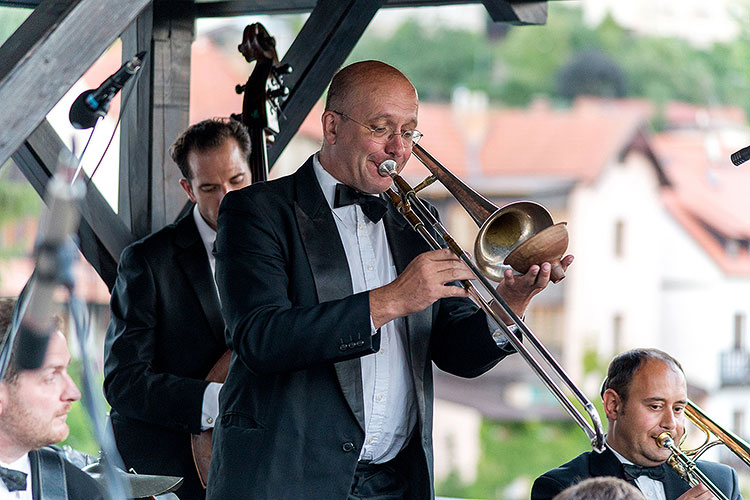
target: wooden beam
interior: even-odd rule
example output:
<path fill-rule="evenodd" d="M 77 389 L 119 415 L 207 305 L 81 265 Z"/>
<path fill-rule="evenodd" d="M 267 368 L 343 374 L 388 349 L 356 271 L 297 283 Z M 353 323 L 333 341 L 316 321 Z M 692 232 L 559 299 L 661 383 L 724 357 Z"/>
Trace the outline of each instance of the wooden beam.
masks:
<path fill-rule="evenodd" d="M 85 198 L 80 205 L 81 219 L 78 235 L 78 245 L 83 255 L 102 278 L 110 290 L 114 284 L 120 253 L 134 238 L 122 221 L 118 217 L 95 186 L 88 183 L 88 176 L 82 174 L 88 186 Z M 42 123 L 12 156 L 13 160 L 42 199 L 46 190 L 46 186 L 53 173 L 51 165 L 55 165 L 61 151 L 68 150 L 50 124 L 45 119 Z"/>
<path fill-rule="evenodd" d="M 175 220 L 185 202 L 185 194 L 179 185 L 180 171 L 169 156 L 168 149 L 175 139 L 189 124 L 190 51 L 194 35 L 194 14 L 191 8 L 179 2 L 162 1 L 146 9 L 123 35 L 123 55 L 125 59 L 142 50 L 147 50 L 149 55 L 142 69 L 142 74 L 132 98 L 123 115 L 121 142 L 119 212 L 133 233 L 140 238 Z"/>
<path fill-rule="evenodd" d="M 279 119 L 280 132 L 276 137 L 275 142 L 269 152 L 269 165 L 273 165 L 327 86 L 333 75 L 346 59 L 377 11 L 385 0 L 320 0 L 285 56 L 282 62 L 292 65 L 293 73 L 284 79 L 291 92 L 283 105 L 283 112 Z"/>
<path fill-rule="evenodd" d="M 44 0 L 0 48 L 0 101 L 3 105 L 3 111 L 0 115 L 0 164 L 4 163 L 42 121 L 48 112 L 151 0 Z"/>
<path fill-rule="evenodd" d="M 258 14 L 278 14 L 301 13 L 312 11 L 317 4 L 317 0 L 208 0 L 196 2 L 195 6 L 197 17 L 223 17 Z M 387 8 L 420 7 L 471 4 L 484 3 L 480 0 L 387 0 L 382 7 Z M 507 18 L 498 18 L 492 16 L 496 22 L 518 22 L 519 17 L 528 18 L 528 14 L 523 13 L 519 14 L 512 10 L 506 11 Z M 524 3 L 541 3 L 527 0 L 489 0 L 485 3 L 509 3 L 513 6 L 522 7 Z"/>
<path fill-rule="evenodd" d="M 483 0 L 483 3 L 493 21 L 498 22 L 503 22 L 516 25 L 538 25 L 545 24 L 547 20 L 547 1 L 531 1 L 515 2 L 508 0 Z"/>

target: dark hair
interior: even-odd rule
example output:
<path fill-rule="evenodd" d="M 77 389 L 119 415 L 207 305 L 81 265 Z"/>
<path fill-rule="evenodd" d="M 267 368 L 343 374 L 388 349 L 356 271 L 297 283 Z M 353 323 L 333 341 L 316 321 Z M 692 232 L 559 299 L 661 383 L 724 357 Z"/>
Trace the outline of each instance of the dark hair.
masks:
<path fill-rule="evenodd" d="M 4 348 L 9 336 L 13 317 L 14 309 L 18 300 L 13 297 L 0 297 L 0 347 Z M 15 360 L 14 349 L 11 348 L 11 353 L 9 362 L 3 380 L 11 384 L 17 377 L 18 371 Z"/>
<path fill-rule="evenodd" d="M 18 304 L 18 299 L 14 297 L 0 297 L 0 349 L 6 350 L 5 345 L 9 338 L 11 328 L 15 311 Z M 2 380 L 11 385 L 17 378 L 20 371 L 16 361 L 16 345 L 10 347 L 10 358 L 4 375 Z M 64 322 L 60 316 L 56 314 L 51 318 L 51 326 L 58 330 L 62 330 Z M 18 339 L 16 336 L 15 342 L 17 345 Z"/>
<path fill-rule="evenodd" d="M 552 500 L 643 500 L 643 495 L 639 489 L 620 478 L 606 476 L 588 478 L 577 484 L 568 487 L 556 495 Z"/>
<path fill-rule="evenodd" d="M 179 168 L 184 178 L 191 181 L 193 174 L 188 163 L 188 157 L 191 151 L 204 151 L 221 146 L 227 139 L 234 139 L 245 156 L 249 156 L 250 148 L 250 138 L 246 127 L 238 121 L 231 118 L 212 118 L 196 123 L 184 131 L 176 140 L 169 151 L 172 158 Z"/>
<path fill-rule="evenodd" d="M 650 359 L 657 359 L 673 365 L 677 369 L 684 374 L 683 370 L 679 362 L 674 358 L 665 352 L 654 348 L 640 348 L 627 351 L 616 356 L 611 362 L 608 369 L 608 373 L 602 385 L 600 393 L 603 398 L 604 392 L 608 389 L 613 389 L 623 400 L 627 400 L 630 385 L 636 372 L 644 363 Z"/>

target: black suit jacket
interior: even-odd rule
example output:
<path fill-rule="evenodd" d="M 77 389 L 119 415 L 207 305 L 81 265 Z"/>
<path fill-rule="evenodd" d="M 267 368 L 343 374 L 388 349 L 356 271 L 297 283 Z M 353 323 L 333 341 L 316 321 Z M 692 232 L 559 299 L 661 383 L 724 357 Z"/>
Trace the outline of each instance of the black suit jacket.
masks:
<path fill-rule="evenodd" d="M 203 394 L 207 384 L 203 379 L 216 361 L 225 352 L 224 325 L 207 255 L 191 212 L 176 222 L 129 246 L 123 251 L 111 300 L 111 318 L 105 341 L 104 391 L 112 408 L 111 417 L 117 445 L 127 467 L 133 467 L 137 473 L 181 476 L 185 478 L 183 486 L 176 492 L 181 499 L 200 499 L 206 497 L 194 468 L 188 434 L 200 432 Z"/>
<path fill-rule="evenodd" d="M 331 212 L 308 160 L 294 175 L 229 193 L 222 203 L 216 247 L 217 277 L 232 355 L 228 377 L 221 394 L 221 416 L 214 433 L 214 448 L 209 479 L 208 498 L 346 500 L 364 438 L 364 412 L 359 357 L 379 350 L 380 334 L 371 335 L 368 292 L 353 294 L 345 253 Z M 408 353 L 417 398 L 418 428 L 405 452 L 412 491 L 407 498 L 424 499 L 432 497 L 432 410 L 433 396 L 431 359 L 445 371 L 464 376 L 477 376 L 496 364 L 506 353 L 497 347 L 489 334 L 485 316 L 467 300 L 450 298 L 406 318 Z M 392 207 L 383 220 L 398 273 L 427 246 Z"/>
<path fill-rule="evenodd" d="M 99 485 L 94 479 L 67 460 L 63 459 L 65 482 L 67 490 L 67 495 L 69 500 L 104 500 L 105 496 Z M 44 448 L 44 449 L 31 452 L 29 458 L 32 472 L 31 474 L 32 496 L 34 500 L 46 500 L 41 495 L 40 481 L 59 481 L 58 477 L 41 468 L 39 460 L 38 453 L 48 453 L 55 456 L 59 456 L 57 451 L 52 448 Z"/>
<path fill-rule="evenodd" d="M 608 448 L 601 454 L 592 451 L 583 453 L 569 462 L 544 474 L 535 480 L 531 493 L 531 500 L 550 500 L 558 493 L 568 487 L 590 477 L 612 476 L 626 480 L 621 463 L 612 451 Z M 725 465 L 706 461 L 697 461 L 699 468 L 730 500 L 741 500 L 736 472 L 731 468 Z M 663 482 L 666 500 L 674 500 L 691 488 L 689 484 L 681 478 L 673 468 L 666 467 L 667 471 Z M 634 484 L 633 480 L 628 481 Z"/>

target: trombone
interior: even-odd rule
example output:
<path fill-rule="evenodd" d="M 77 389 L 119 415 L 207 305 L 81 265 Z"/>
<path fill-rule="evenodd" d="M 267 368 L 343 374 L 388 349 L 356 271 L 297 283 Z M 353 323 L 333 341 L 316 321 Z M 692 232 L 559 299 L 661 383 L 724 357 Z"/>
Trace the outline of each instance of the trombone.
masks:
<path fill-rule="evenodd" d="M 705 434 L 705 442 L 697 448 L 686 450 L 682 450 L 675 444 L 670 432 L 662 432 L 656 439 L 659 446 L 670 450 L 672 454 L 667 461 L 691 487 L 695 486 L 699 483 L 703 483 L 719 500 L 727 500 L 726 495 L 713 484 L 710 480 L 697 466 L 696 462 L 703 453 L 712 447 L 723 444 L 728 448 L 741 460 L 750 467 L 750 445 L 732 432 L 723 428 L 706 415 L 707 414 L 690 400 L 685 408 L 685 416 Z M 716 440 L 711 441 L 711 432 L 716 436 Z"/>
<path fill-rule="evenodd" d="M 392 178 L 397 191 L 390 187 L 386 192 L 390 200 L 407 220 L 415 231 L 420 234 L 432 249 L 444 248 L 429 231 L 428 226 L 437 232 L 447 245 L 464 263 L 472 271 L 485 293 L 492 297 L 488 302 L 470 281 L 466 280 L 461 282 L 479 306 L 501 329 L 510 343 L 529 365 L 566 411 L 586 434 L 594 450 L 601 453 L 604 449 L 604 435 L 600 418 L 594 406 L 573 382 L 556 360 L 496 291 L 488 279 L 415 193 L 437 180 L 443 184 L 481 227 L 485 228 L 494 220 L 492 215 L 501 211 L 496 206 L 464 184 L 416 143 L 413 147 L 414 154 L 432 173 L 414 189 L 398 174 L 396 161 L 386 160 L 379 165 L 379 175 Z M 591 419 L 591 425 L 578 410 L 541 364 L 505 323 L 500 316 L 500 312 L 510 317 L 513 323 L 582 406 Z"/>

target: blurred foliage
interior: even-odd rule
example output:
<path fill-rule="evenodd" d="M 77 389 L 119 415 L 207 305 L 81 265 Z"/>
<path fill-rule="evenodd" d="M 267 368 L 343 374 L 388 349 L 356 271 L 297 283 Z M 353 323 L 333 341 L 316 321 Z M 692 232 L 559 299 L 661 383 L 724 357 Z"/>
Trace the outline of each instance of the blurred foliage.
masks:
<path fill-rule="evenodd" d="M 31 252 L 30 242 L 25 239 L 17 241 L 6 241 L 2 231 L 10 225 L 19 223 L 26 219 L 37 217 L 41 214 L 42 201 L 30 184 L 24 180 L 11 179 L 11 166 L 9 161 L 0 171 L 0 258 L 6 258 L 27 255 Z"/>
<path fill-rule="evenodd" d="M 29 15 L 32 11 L 32 9 L 12 7 L 0 7 L 0 45 L 2 45 L 23 22 Z"/>
<path fill-rule="evenodd" d="M 750 28 L 740 20 L 741 34 L 732 43 L 717 43 L 707 48 L 694 47 L 682 39 L 637 35 L 617 25 L 611 17 L 607 17 L 596 27 L 585 26 L 579 7 L 550 1 L 548 23 L 542 26 L 511 26 L 503 37 L 445 27 L 427 27 L 414 20 L 407 21 L 388 37 L 367 32 L 349 57 L 348 62 L 372 58 L 385 60 L 401 69 L 415 84 L 423 101 L 447 101 L 457 86 L 485 91 L 495 104 L 526 107 L 535 97 L 542 95 L 557 103 L 565 104 L 577 95 L 585 92 L 608 96 L 612 94 L 647 98 L 659 105 L 670 99 L 708 105 L 734 105 L 750 110 Z M 607 79 L 597 82 L 587 81 L 586 75 L 579 75 L 578 85 L 558 85 L 558 81 L 565 78 L 565 68 L 575 65 L 580 68 L 589 64 L 606 68 Z M 739 20 L 747 19 L 750 7 L 742 3 L 733 15 Z"/>
<path fill-rule="evenodd" d="M 98 456 L 100 447 L 93 434 L 93 428 L 88 415 L 81 401 L 79 400 L 73 404 L 67 420 L 70 431 L 68 438 L 60 444 L 63 445 L 68 445 L 77 450 Z M 82 387 L 81 381 L 82 365 L 80 360 L 72 360 L 70 365 L 68 371 L 78 387 Z M 93 387 L 100 388 L 102 384 L 101 374 L 99 374 L 99 378 Z M 101 398 L 104 401 L 103 395 Z"/>
<path fill-rule="evenodd" d="M 476 483 L 469 485 L 462 484 L 455 473 L 436 485 L 437 495 L 452 497 L 478 498 L 490 500 L 504 500 L 516 497 L 520 489 L 522 498 L 527 498 L 534 479 L 545 472 L 570 460 L 579 454 L 591 448 L 584 433 L 573 422 L 542 422 L 532 421 L 517 423 L 503 423 L 484 421 L 481 428 L 482 453 Z"/>

